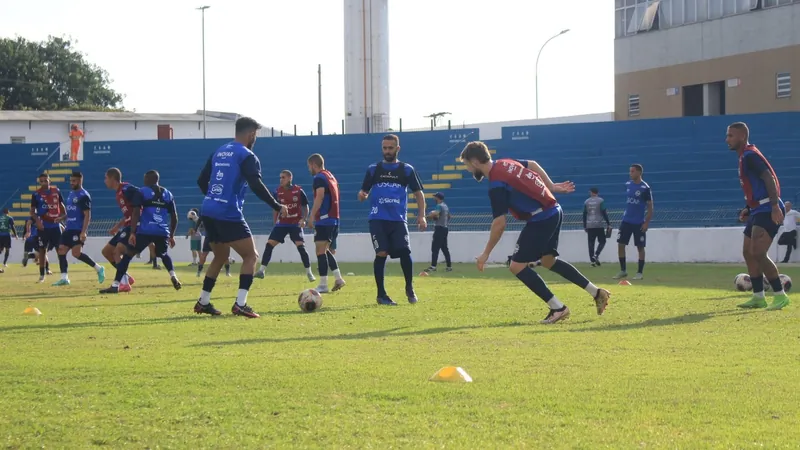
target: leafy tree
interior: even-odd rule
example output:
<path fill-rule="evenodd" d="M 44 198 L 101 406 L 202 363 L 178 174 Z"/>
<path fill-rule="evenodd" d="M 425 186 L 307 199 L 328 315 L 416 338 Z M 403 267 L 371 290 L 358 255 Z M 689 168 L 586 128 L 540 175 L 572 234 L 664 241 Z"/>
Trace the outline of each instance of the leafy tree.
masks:
<path fill-rule="evenodd" d="M 50 36 L 45 42 L 33 42 L 20 37 L 13 39 L 0 39 L 0 109 L 9 110 L 73 110 L 122 111 L 122 95 L 111 89 L 109 76 L 107 72 L 96 65 L 89 63 L 84 56 L 75 49 L 72 40 Z"/>

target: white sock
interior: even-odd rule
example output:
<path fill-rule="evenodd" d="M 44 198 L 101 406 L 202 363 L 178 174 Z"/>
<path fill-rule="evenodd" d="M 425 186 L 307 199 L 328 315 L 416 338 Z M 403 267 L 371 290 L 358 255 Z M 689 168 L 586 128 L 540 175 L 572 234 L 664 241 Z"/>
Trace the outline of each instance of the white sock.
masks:
<path fill-rule="evenodd" d="M 248 293 L 249 291 L 245 289 L 239 289 L 237 294 L 236 303 L 239 306 L 244 306 L 246 305 Z"/>
<path fill-rule="evenodd" d="M 343 278 L 341 274 L 340 269 L 339 270 L 338 268 L 333 271 L 334 275 L 337 280 L 343 280 Z"/>
<path fill-rule="evenodd" d="M 327 278 L 328 280 L 328 276 L 320 276 L 320 279 L 319 286 L 326 286 L 328 285 Z"/>
<path fill-rule="evenodd" d="M 759 292 L 754 292 L 754 296 L 764 298 L 765 296 L 765 292 L 763 291 Z"/>
<path fill-rule="evenodd" d="M 61 273 L 61 279 L 66 281 L 67 279 L 68 281 L 68 273 Z"/>
<path fill-rule="evenodd" d="M 112 284 L 112 287 L 119 287 L 120 285 L 120 283 L 115 280 Z"/>
<path fill-rule="evenodd" d="M 564 307 L 565 305 L 556 298 L 558 297 L 553 296 L 547 303 L 551 310 L 552 309 L 560 309 Z"/>
<path fill-rule="evenodd" d="M 594 284 L 590 282 L 586 287 L 585 290 L 588 293 L 594 298 L 596 297 L 599 290 Z"/>
<path fill-rule="evenodd" d="M 211 293 L 203 290 L 200 295 L 199 302 L 202 305 L 206 305 L 210 304 Z"/>
<path fill-rule="evenodd" d="M 102 268 L 103 267 L 96 263 L 95 262 L 94 270 L 95 268 L 96 272 L 100 272 Z"/>
<path fill-rule="evenodd" d="M 781 295 L 785 295 L 785 293 L 783 289 L 782 289 L 779 291 L 774 292 L 775 297 L 776 296 Z"/>
<path fill-rule="evenodd" d="M 126 273 L 122 278 L 121 284 L 128 285 L 130 284 L 129 281 L 128 275 Z"/>
<path fill-rule="evenodd" d="M 176 275 L 174 270 L 170 271 L 169 272 L 170 277 L 175 277 Z"/>
<path fill-rule="evenodd" d="M 306 267 L 308 268 L 305 268 L 307 273 L 310 274 L 312 273 L 312 271 L 311 267 Z"/>
<path fill-rule="evenodd" d="M 267 268 L 265 265 L 261 265 L 259 271 L 260 272 L 265 272 Z"/>

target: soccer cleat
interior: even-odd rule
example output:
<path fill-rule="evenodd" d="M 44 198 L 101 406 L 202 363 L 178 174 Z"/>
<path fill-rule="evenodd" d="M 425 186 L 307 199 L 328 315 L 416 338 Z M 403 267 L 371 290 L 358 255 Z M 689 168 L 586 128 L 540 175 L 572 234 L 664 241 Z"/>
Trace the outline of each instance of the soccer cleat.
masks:
<path fill-rule="evenodd" d="M 220 315 L 223 313 L 218 310 L 210 303 L 206 305 L 202 305 L 199 300 L 194 307 L 194 312 L 198 314 Z"/>
<path fill-rule="evenodd" d="M 22 260 L 22 265 L 23 267 L 27 267 L 28 262 L 28 258 L 29 259 L 27 254 L 24 254 Z"/>
<path fill-rule="evenodd" d="M 593 258 L 590 258 L 591 267 L 596 267 L 598 265 L 597 262 L 596 258 L 592 257 Z"/>
<path fill-rule="evenodd" d="M 100 284 L 104 283 L 105 279 L 105 268 L 102 266 L 99 267 L 101 268 L 97 271 L 98 281 Z"/>
<path fill-rule="evenodd" d="M 413 288 L 406 290 L 407 299 L 410 304 L 416 304 L 418 301 L 418 299 Z"/>
<path fill-rule="evenodd" d="M 642 280 L 643 278 L 643 274 L 641 273 L 636 273 L 633 278 L 633 280 Z"/>
<path fill-rule="evenodd" d="M 128 274 L 126 274 L 128 279 L 128 283 L 131 287 L 132 286 L 135 284 L 135 278 Z"/>
<path fill-rule="evenodd" d="M 130 284 L 120 284 L 118 288 L 118 292 L 131 292 L 131 288 Z"/>
<path fill-rule="evenodd" d="M 61 279 L 51 285 L 54 286 L 66 286 L 70 285 L 70 281 L 67 279 Z"/>
<path fill-rule="evenodd" d="M 754 295 L 750 300 L 744 303 L 737 305 L 740 308 L 750 309 L 765 308 L 767 307 L 767 303 L 764 297 Z"/>
<path fill-rule="evenodd" d="M 233 304 L 232 311 L 233 314 L 250 318 L 258 318 L 261 316 L 255 312 L 249 305 L 240 306 L 236 303 Z"/>
<path fill-rule="evenodd" d="M 307 273 L 307 277 L 310 283 L 316 281 L 316 278 L 312 272 L 308 271 Z"/>
<path fill-rule="evenodd" d="M 53 272 L 49 269 L 47 269 L 46 274 L 49 275 L 53 275 Z"/>
<path fill-rule="evenodd" d="M 438 271 L 436 266 L 430 266 L 424 270 L 425 272 L 430 273 Z"/>
<path fill-rule="evenodd" d="M 116 294 L 120 292 L 119 286 L 115 286 L 113 285 L 108 288 L 103 289 L 99 290 L 100 295 L 101 294 Z"/>
<path fill-rule="evenodd" d="M 45 281 L 45 277 L 43 276 L 41 276 L 38 281 L 38 283 L 44 283 Z"/>
<path fill-rule="evenodd" d="M 388 296 L 381 296 L 377 297 L 377 303 L 380 305 L 397 306 L 397 303 L 396 303 L 390 298 Z"/>
<path fill-rule="evenodd" d="M 343 288 L 346 284 L 346 283 L 344 279 L 337 279 L 334 283 L 334 285 L 332 289 L 333 292 L 337 291 Z"/>
<path fill-rule="evenodd" d="M 565 306 L 558 310 L 551 309 L 546 318 L 540 321 L 541 324 L 554 324 L 560 321 L 567 319 L 570 315 L 570 310 Z"/>
<path fill-rule="evenodd" d="M 162 269 L 161 265 L 156 264 L 152 266 L 152 269 L 155 270 L 160 270 Z"/>
<path fill-rule="evenodd" d="M 599 260 L 599 255 L 596 255 L 594 258 L 594 262 L 597 267 L 599 267 L 601 266 L 601 262 Z"/>
<path fill-rule="evenodd" d="M 198 270 L 196 273 L 196 277 L 198 278 L 201 277 L 202 272 Z"/>
<path fill-rule="evenodd" d="M 171 279 L 172 284 L 175 290 L 180 290 L 182 287 L 182 285 L 178 278 L 176 276 L 172 276 Z"/>
<path fill-rule="evenodd" d="M 776 295 L 773 297 L 773 301 L 771 305 L 770 305 L 765 309 L 771 311 L 780 310 L 786 306 L 788 306 L 790 303 L 789 297 L 785 294 L 781 295 Z"/>
<path fill-rule="evenodd" d="M 253 275 L 255 277 L 253 278 L 264 279 L 265 277 L 265 271 L 259 270 Z M 199 272 L 198 275 L 199 277 Z"/>
<path fill-rule="evenodd" d="M 610 299 L 611 294 L 608 290 L 600 288 L 594 298 L 598 315 L 602 315 L 607 307 Z"/>
<path fill-rule="evenodd" d="M 451 267 L 447 267 L 446 270 L 446 272 L 452 272 L 453 270 L 453 268 Z"/>
<path fill-rule="evenodd" d="M 617 279 L 626 278 L 628 275 L 626 271 L 620 271 L 618 274 L 613 277 L 613 279 Z"/>

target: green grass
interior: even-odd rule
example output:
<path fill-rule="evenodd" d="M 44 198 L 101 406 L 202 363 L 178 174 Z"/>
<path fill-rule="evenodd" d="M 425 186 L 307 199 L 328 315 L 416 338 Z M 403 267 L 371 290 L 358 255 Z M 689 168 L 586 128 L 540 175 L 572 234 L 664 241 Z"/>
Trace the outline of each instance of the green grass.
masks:
<path fill-rule="evenodd" d="M 470 265 L 456 265 L 456 272 L 417 279 L 418 305 L 404 303 L 399 265 L 389 265 L 387 284 L 399 307 L 377 307 L 370 265 L 343 264 L 343 272 L 355 272 L 342 292 L 325 295 L 322 311 L 303 315 L 295 302 L 300 289 L 314 286 L 306 281 L 299 266 L 272 264 L 267 279 L 255 281 L 249 301 L 263 318 L 251 321 L 229 315 L 238 278 L 221 278 L 214 292 L 214 304 L 226 314 L 220 317 L 196 316 L 192 311 L 201 282 L 182 267 L 183 291 L 172 291 L 166 273 L 135 263 L 137 282 L 133 293 L 99 297 L 94 273 L 74 264 L 69 288 L 36 284 L 36 268 L 9 267 L 0 280 L 0 447 L 263 448 L 747 448 L 795 448 L 800 439 L 800 396 L 796 385 L 800 371 L 800 302 L 778 312 L 740 311 L 734 306 L 748 296 L 732 291 L 733 276 L 744 268 L 724 265 L 647 265 L 646 280 L 619 287 L 610 278 L 618 269 L 611 264 L 598 268 L 579 267 L 591 278 L 614 292 L 607 314 L 598 318 L 588 294 L 540 269 L 554 291 L 573 311 L 569 321 L 551 326 L 539 325 L 547 308 L 503 268 L 479 274 Z M 430 382 L 427 378 L 446 365 L 461 366 L 475 379 L 468 384 Z M 44 313 L 37 318 L 20 314 L 30 304 Z M 788 266 L 783 272 L 800 279 Z"/>

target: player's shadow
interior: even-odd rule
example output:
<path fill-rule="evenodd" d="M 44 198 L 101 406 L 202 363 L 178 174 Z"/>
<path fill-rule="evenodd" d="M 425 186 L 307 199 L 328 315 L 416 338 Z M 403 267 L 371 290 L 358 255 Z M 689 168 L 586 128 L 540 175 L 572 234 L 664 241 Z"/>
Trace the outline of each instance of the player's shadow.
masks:
<path fill-rule="evenodd" d="M 203 319 L 196 315 L 185 315 L 165 318 L 142 319 L 116 322 L 93 322 L 71 323 L 40 324 L 14 325 L 15 326 L 0 327 L 0 333 L 5 332 L 34 332 L 40 330 L 57 331 L 61 330 L 68 331 L 85 328 L 116 328 L 134 326 L 151 325 Z M 237 317 L 231 315 L 228 317 Z"/>
<path fill-rule="evenodd" d="M 2 301 L 21 300 L 44 300 L 59 299 L 70 298 L 74 299 L 76 297 L 83 295 L 83 294 L 76 292 L 72 292 L 72 293 L 64 291 L 60 293 L 53 293 L 49 292 L 45 293 L 39 292 L 40 293 L 35 293 L 17 294 L 2 298 Z"/>
<path fill-rule="evenodd" d="M 726 311 L 690 314 L 666 318 L 650 319 L 641 322 L 631 323 L 608 324 L 599 326 L 584 328 L 550 328 L 546 330 L 535 330 L 531 333 L 554 332 L 567 332 L 572 333 L 593 332 L 624 331 L 667 326 L 696 324 L 715 317 L 745 315 L 755 312 L 751 310 L 728 310 Z"/>
<path fill-rule="evenodd" d="M 177 300 L 162 300 L 125 303 L 117 303 L 113 302 L 105 303 L 93 303 L 67 306 L 67 308 L 87 308 L 110 307 L 138 306 L 149 305 L 191 303 L 196 303 L 198 299 L 181 299 Z"/>

